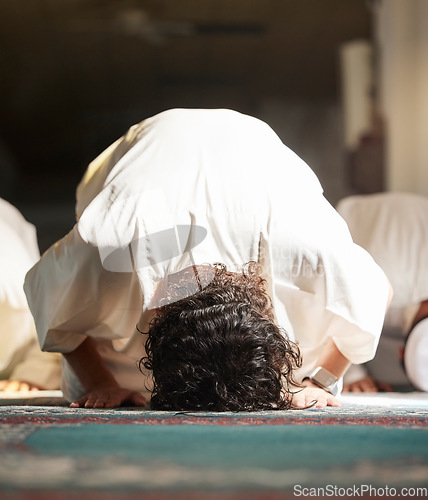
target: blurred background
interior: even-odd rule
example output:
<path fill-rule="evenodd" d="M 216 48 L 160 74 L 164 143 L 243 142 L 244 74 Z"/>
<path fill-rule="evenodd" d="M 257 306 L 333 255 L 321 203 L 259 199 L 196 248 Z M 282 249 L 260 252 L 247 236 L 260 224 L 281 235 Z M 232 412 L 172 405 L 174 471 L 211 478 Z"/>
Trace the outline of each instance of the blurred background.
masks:
<path fill-rule="evenodd" d="M 322 181 L 327 199 L 333 204 L 348 194 L 394 189 L 428 194 L 428 141 L 424 140 L 428 126 L 428 1 L 422 0 L 51 0 L 0 0 L 0 196 L 14 204 L 38 229 L 41 251 L 70 230 L 74 222 L 74 190 L 89 162 L 126 131 L 129 126 L 163 110 L 176 107 L 231 108 L 260 118 L 271 125 L 283 141 L 309 164 Z"/>

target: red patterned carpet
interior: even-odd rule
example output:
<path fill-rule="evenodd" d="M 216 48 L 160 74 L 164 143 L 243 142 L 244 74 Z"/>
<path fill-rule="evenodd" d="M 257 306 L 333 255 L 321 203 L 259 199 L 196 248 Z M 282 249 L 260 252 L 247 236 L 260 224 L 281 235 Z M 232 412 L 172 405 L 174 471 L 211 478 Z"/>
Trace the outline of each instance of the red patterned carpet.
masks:
<path fill-rule="evenodd" d="M 58 397 L 4 398 L 0 402 L 0 498 L 15 500 L 56 499 L 125 499 L 143 498 L 147 500 L 185 499 L 230 500 L 272 500 L 311 496 L 355 497 L 368 498 L 412 493 L 421 498 L 428 498 L 428 396 L 421 394 L 384 395 L 344 397 L 342 408 L 335 408 L 251 413 L 187 413 L 159 412 L 138 409 L 90 410 L 68 408 Z"/>

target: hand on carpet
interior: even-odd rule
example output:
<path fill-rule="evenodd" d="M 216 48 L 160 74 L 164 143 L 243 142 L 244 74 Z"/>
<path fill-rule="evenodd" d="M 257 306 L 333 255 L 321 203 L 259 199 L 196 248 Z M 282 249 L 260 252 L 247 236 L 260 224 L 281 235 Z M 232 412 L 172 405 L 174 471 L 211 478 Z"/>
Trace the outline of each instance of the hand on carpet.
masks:
<path fill-rule="evenodd" d="M 70 407 L 75 408 L 114 408 L 122 406 L 135 406 L 142 407 L 146 406 L 146 400 L 139 392 L 119 387 L 113 387 L 111 388 L 108 387 L 100 389 L 94 390 L 88 393 L 84 396 L 76 401 L 70 404 Z"/>
<path fill-rule="evenodd" d="M 345 384 L 343 388 L 343 392 L 393 392 L 393 388 L 390 384 L 383 382 L 377 381 L 370 377 L 366 377 L 355 382 L 349 384 Z"/>
<path fill-rule="evenodd" d="M 0 380 L 0 391 L 5 392 L 18 392 L 37 391 L 41 390 L 41 388 L 31 383 L 17 380 Z"/>
<path fill-rule="evenodd" d="M 307 380 L 302 383 L 305 387 L 301 390 L 293 394 L 292 401 L 292 407 L 300 409 L 311 407 L 316 408 L 324 408 L 328 406 L 339 407 L 340 403 L 333 395 L 323 389 L 320 388 L 314 384 Z"/>

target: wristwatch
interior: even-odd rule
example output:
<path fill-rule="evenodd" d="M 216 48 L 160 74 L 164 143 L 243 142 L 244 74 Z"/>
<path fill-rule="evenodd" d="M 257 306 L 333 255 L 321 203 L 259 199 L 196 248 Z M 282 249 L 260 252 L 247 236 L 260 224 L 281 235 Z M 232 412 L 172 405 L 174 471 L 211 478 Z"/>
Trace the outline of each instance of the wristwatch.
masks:
<path fill-rule="evenodd" d="M 325 390 L 335 396 L 338 394 L 339 390 L 338 379 L 329 371 L 322 367 L 317 367 L 309 373 L 303 380 L 308 379 L 321 388 Z"/>

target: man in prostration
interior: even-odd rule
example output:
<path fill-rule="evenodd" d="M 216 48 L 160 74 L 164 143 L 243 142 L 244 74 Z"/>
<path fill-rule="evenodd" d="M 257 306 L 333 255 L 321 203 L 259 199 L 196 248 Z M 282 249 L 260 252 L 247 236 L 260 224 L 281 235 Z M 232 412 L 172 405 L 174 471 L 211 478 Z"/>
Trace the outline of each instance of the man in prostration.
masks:
<path fill-rule="evenodd" d="M 307 165 L 280 140 L 266 122 L 229 110 L 176 109 L 165 111 L 136 125 L 91 163 L 77 190 L 76 225 L 70 233 L 48 250 L 27 276 L 25 288 L 43 350 L 64 353 L 63 393 L 74 407 L 113 407 L 125 404 L 144 405 L 151 394 L 151 407 L 166 410 L 242 410 L 337 405 L 338 382 L 350 363 L 363 363 L 374 356 L 389 295 L 388 279 L 366 251 L 355 245 L 343 220 L 325 199 L 319 181 Z"/>
<path fill-rule="evenodd" d="M 45 389 L 58 389 L 60 382 L 60 356 L 52 353 L 45 353 L 40 350 L 33 318 L 29 309 L 23 288 L 25 274 L 40 258 L 35 227 L 24 219 L 22 215 L 16 208 L 6 201 L 0 198 L 0 391 L 23 391 Z"/>
<path fill-rule="evenodd" d="M 428 391 L 428 197 L 416 194 L 391 192 L 368 195 L 351 196 L 340 201 L 337 208 L 349 227 L 354 241 L 368 251 L 385 272 L 391 283 L 394 294 L 387 312 L 384 327 L 376 357 L 365 365 L 352 366 L 345 376 L 345 389 L 354 392 L 366 392 L 412 390 Z"/>

